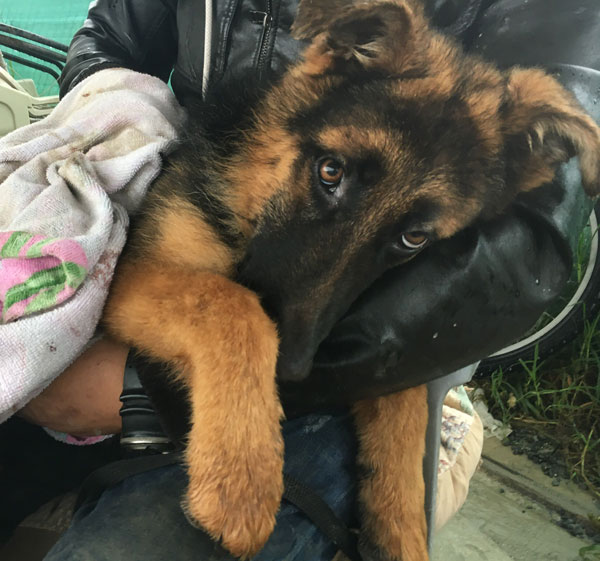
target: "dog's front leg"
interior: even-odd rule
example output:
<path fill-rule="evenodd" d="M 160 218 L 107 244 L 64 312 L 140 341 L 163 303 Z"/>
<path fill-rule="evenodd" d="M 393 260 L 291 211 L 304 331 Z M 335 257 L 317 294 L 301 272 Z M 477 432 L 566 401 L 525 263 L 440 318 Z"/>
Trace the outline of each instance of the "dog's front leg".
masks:
<path fill-rule="evenodd" d="M 281 409 L 276 390 L 275 376 L 278 342 L 276 328 L 263 310 L 256 294 L 220 275 L 186 270 L 167 265 L 146 263 L 122 263 L 114 280 L 104 316 L 104 323 L 112 335 L 158 360 L 170 363 L 188 390 L 192 413 L 192 422 L 186 452 L 189 484 L 185 505 L 187 513 L 233 554 L 240 557 L 251 556 L 259 550 L 272 532 L 282 493 L 283 446 L 280 429 Z"/>
<path fill-rule="evenodd" d="M 391 395 L 362 401 L 355 404 L 354 411 L 359 440 L 359 463 L 365 472 L 360 489 L 360 499 L 362 511 L 363 550 L 367 558 L 398 561 L 425 561 L 429 560 L 427 546 L 427 527 L 425 513 L 425 488 L 423 474 L 423 462 L 428 413 L 427 402 L 427 389 L 425 385 Z"/>

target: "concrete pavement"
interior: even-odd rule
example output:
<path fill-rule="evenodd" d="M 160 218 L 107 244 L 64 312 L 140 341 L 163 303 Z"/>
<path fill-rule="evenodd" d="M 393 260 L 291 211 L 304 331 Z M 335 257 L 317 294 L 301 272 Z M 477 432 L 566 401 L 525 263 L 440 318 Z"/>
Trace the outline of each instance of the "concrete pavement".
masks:
<path fill-rule="evenodd" d="M 584 561 L 579 555 L 580 549 L 593 543 L 588 537 L 575 537 L 555 524 L 562 516 L 570 516 L 573 520 L 589 524 L 588 515 L 599 517 L 600 509 L 590 494 L 582 491 L 574 484 L 563 481 L 559 487 L 552 486 L 552 479 L 544 475 L 539 467 L 522 456 L 514 456 L 509 448 L 501 446 L 496 438 L 486 440 L 483 464 L 473 478 L 468 499 L 461 510 L 434 538 L 432 561 Z M 589 561 L 599 558 L 590 556 Z"/>

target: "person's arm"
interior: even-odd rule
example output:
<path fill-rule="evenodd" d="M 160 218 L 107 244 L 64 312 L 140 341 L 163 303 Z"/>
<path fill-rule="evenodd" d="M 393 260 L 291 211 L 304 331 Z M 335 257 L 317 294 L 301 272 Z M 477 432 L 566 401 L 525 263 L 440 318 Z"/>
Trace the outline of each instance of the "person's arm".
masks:
<path fill-rule="evenodd" d="M 128 352 L 128 347 L 108 339 L 101 339 L 92 345 L 66 370 L 57 378 L 38 396 L 29 402 L 18 414 L 25 419 L 32 423 L 77 436 L 118 433 L 121 429 L 120 404 L 119 398 L 123 385 L 123 375 Z"/>
<path fill-rule="evenodd" d="M 583 196 L 576 163 L 572 161 L 561 168 L 553 184 L 522 197 L 504 215 L 493 221 L 473 227 L 452 239 L 436 244 L 410 263 L 388 273 L 366 292 L 334 329 L 319 351 L 310 377 L 303 382 L 281 384 L 281 393 L 288 415 L 401 390 L 436 378 L 481 359 L 509 343 L 529 328 L 562 290 L 571 271 L 573 246 L 593 204 Z M 558 0 L 502 0 L 486 4 L 473 27 L 462 31 L 463 38 L 472 40 L 474 50 L 506 66 L 516 63 L 542 66 L 560 72 L 557 78 L 572 91 L 595 119 L 600 122 L 600 107 L 595 102 L 600 85 L 600 52 L 595 31 L 600 21 L 600 5 L 593 0 L 577 0 L 569 3 Z M 483 5 L 469 0 L 437 1 L 436 5 Z M 449 25 L 456 19 L 457 12 L 448 12 Z"/>
<path fill-rule="evenodd" d="M 70 45 L 66 64 L 60 78 L 60 92 L 61 98 L 75 85 L 88 76 L 104 68 L 121 67 L 153 75 L 167 82 L 177 54 L 176 0 L 98 0 L 91 4 L 88 16 L 83 26 L 75 35 Z"/>

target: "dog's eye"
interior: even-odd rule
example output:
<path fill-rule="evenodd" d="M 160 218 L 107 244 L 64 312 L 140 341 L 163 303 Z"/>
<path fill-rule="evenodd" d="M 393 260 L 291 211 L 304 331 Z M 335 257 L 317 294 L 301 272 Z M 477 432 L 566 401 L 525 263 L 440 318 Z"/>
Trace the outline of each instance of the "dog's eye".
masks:
<path fill-rule="evenodd" d="M 334 192 L 344 176 L 344 169 L 342 164 L 334 159 L 328 158 L 320 162 L 318 168 L 319 181 L 331 192 Z"/>
<path fill-rule="evenodd" d="M 428 238 L 426 234 L 422 232 L 410 232 L 402 234 L 401 239 L 401 245 L 406 249 L 412 251 L 422 248 L 428 242 Z"/>

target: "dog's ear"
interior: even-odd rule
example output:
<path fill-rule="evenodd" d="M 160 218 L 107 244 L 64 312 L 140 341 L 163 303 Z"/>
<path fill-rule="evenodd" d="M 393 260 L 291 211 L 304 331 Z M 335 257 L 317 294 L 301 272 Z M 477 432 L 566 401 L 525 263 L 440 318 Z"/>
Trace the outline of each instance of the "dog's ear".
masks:
<path fill-rule="evenodd" d="M 506 101 L 503 110 L 505 141 L 508 170 L 508 179 L 518 190 L 527 191 L 543 185 L 553 179 L 558 165 L 578 155 L 584 189 L 589 196 L 600 195 L 600 130 L 594 121 L 583 110 L 571 95 L 552 77 L 540 70 L 516 68 L 508 73 Z"/>
<path fill-rule="evenodd" d="M 331 71 L 346 72 L 356 69 L 386 69 L 390 72 L 396 72 L 408 58 L 415 33 L 415 15 L 403 0 L 377 0 L 354 2 L 346 0 L 302 0 L 292 30 L 294 36 L 299 39 L 312 39 L 312 42 L 305 52 L 302 70 L 308 74 L 323 74 Z"/>

